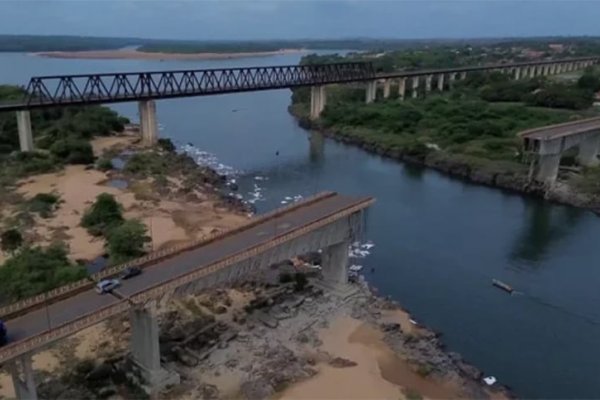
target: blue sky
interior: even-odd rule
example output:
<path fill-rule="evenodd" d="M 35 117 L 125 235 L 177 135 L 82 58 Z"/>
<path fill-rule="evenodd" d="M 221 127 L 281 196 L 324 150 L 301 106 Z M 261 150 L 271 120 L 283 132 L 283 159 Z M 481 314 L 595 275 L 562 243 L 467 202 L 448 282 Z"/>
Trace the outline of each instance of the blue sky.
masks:
<path fill-rule="evenodd" d="M 0 0 L 0 34 L 57 34 L 103 36 L 128 36 L 152 38 L 199 39 L 270 39 L 369 37 L 406 38 L 454 38 L 477 37 L 569 35 L 600 35 L 600 0 L 442 0 L 434 1 L 424 0 L 406 1 L 340 0 L 335 1 L 319 0 L 248 0 L 244 1 L 222 0 L 217 1 L 141 0 Z"/>

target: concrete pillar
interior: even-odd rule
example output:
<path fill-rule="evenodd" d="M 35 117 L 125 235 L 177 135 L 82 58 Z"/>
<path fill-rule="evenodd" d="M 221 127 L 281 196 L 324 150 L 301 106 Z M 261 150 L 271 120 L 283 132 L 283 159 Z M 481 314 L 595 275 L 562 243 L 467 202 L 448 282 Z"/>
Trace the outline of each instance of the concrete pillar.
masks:
<path fill-rule="evenodd" d="M 27 151 L 34 151 L 30 113 L 28 110 L 16 111 L 17 120 L 18 132 L 20 146 L 20 150 L 24 152 Z"/>
<path fill-rule="evenodd" d="M 405 98 L 406 82 L 406 78 L 400 78 L 399 83 L 398 91 L 398 95 L 400 100 L 404 100 Z"/>
<path fill-rule="evenodd" d="M 574 71 L 575 69 L 575 65 L 572 61 L 570 64 L 569 62 L 569 71 Z"/>
<path fill-rule="evenodd" d="M 142 144 L 149 146 L 156 144 L 158 139 L 158 127 L 156 113 L 156 105 L 154 100 L 139 100 L 139 106 L 140 128 L 142 136 Z"/>
<path fill-rule="evenodd" d="M 600 163 L 598 159 L 598 153 L 600 146 L 600 133 L 589 137 L 580 143 L 579 148 L 577 159 L 578 163 L 583 166 L 595 166 Z"/>
<path fill-rule="evenodd" d="M 367 82 L 366 91 L 366 95 L 365 100 L 367 104 L 374 102 L 376 99 L 377 86 L 377 82 L 378 81 L 375 80 Z"/>
<path fill-rule="evenodd" d="M 452 88 L 456 79 L 456 72 L 453 72 L 449 74 L 449 84 L 450 88 Z"/>
<path fill-rule="evenodd" d="M 349 241 L 344 241 L 344 242 L 333 245 L 322 250 L 322 272 L 324 280 L 327 284 L 334 285 L 342 285 L 347 283 L 348 279 L 348 274 L 347 269 L 348 265 Z"/>
<path fill-rule="evenodd" d="M 139 369 L 143 380 L 150 386 L 150 392 L 154 393 L 168 385 L 179 383 L 179 376 L 162 368 L 160 362 L 159 331 L 154 300 L 144 307 L 132 308 L 130 311 L 130 323 L 131 329 L 130 346 L 132 359 Z"/>
<path fill-rule="evenodd" d="M 521 69 L 520 67 L 516 67 L 515 69 L 515 73 L 514 78 L 515 80 L 519 80 L 521 77 Z"/>
<path fill-rule="evenodd" d="M 556 64 L 551 64 L 550 67 L 550 73 L 551 75 L 555 75 L 556 73 Z"/>
<path fill-rule="evenodd" d="M 24 355 L 5 364 L 5 365 L 12 378 L 15 393 L 15 397 L 20 400 L 38 400 L 32 365 L 31 357 L 28 355 Z"/>
<path fill-rule="evenodd" d="M 432 81 L 433 75 L 427 75 L 425 79 L 425 90 L 426 92 L 430 92 L 431 91 Z"/>
<path fill-rule="evenodd" d="M 314 120 L 319 118 L 326 105 L 326 93 L 324 84 L 319 86 L 311 86 L 311 97 L 310 114 L 310 118 Z"/>
<path fill-rule="evenodd" d="M 412 94 L 411 94 L 413 99 L 416 99 L 418 96 L 419 76 L 414 76 L 412 79 Z"/>
<path fill-rule="evenodd" d="M 465 80 L 466 78 L 467 73 L 468 72 L 464 71 L 460 73 L 460 80 Z"/>
<path fill-rule="evenodd" d="M 442 73 L 438 75 L 437 86 L 438 91 L 443 91 L 444 89 L 444 74 Z"/>
<path fill-rule="evenodd" d="M 544 183 L 548 185 L 552 185 L 556 180 L 560 164 L 561 154 L 552 154 L 548 155 L 539 156 L 538 161 L 537 170 L 535 178 L 536 181 Z"/>
<path fill-rule="evenodd" d="M 391 81 L 390 79 L 386 79 L 384 82 L 383 95 L 384 99 L 385 99 L 389 98 L 390 94 L 391 85 Z"/>

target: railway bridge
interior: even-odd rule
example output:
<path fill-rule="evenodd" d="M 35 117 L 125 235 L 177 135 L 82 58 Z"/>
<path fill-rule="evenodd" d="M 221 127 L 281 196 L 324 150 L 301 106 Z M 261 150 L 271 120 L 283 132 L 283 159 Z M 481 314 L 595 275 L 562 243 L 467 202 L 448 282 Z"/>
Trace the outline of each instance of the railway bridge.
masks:
<path fill-rule="evenodd" d="M 137 367 L 150 392 L 180 381 L 177 374 L 164 368 L 160 361 L 159 333 L 155 303 L 163 299 L 197 292 L 243 279 L 275 263 L 312 251 L 322 250 L 322 273 L 326 286 L 343 287 L 347 284 L 348 248 L 351 242 L 359 238 L 364 228 L 366 210 L 375 200 L 368 197 L 350 197 L 331 192 L 326 192 L 253 219 L 234 230 L 210 236 L 196 242 L 154 253 L 126 264 L 102 271 L 88 278 L 37 296 L 0 308 L 0 315 L 5 321 L 9 335 L 9 343 L 0 349 L 0 361 L 12 375 L 16 396 L 20 399 L 37 399 L 36 390 L 31 363 L 32 354 L 54 342 L 118 314 L 129 312 L 131 328 L 131 359 Z M 142 274 L 126 281 L 110 294 L 98 295 L 94 289 L 95 283 L 102 279 L 117 276 L 124 268 L 134 265 L 144 269 Z"/>
<path fill-rule="evenodd" d="M 392 87 L 397 88 L 399 101 L 404 100 L 408 92 L 412 98 L 417 98 L 420 92 L 427 93 L 433 90 L 443 91 L 452 88 L 456 80 L 466 79 L 468 73 L 498 71 L 509 75 L 515 80 L 562 73 L 581 69 L 597 63 L 600 57 L 589 57 L 481 65 L 440 69 L 376 73 L 371 63 L 365 62 L 214 69 L 133 72 L 72 75 L 44 76 L 31 78 L 26 88 L 26 93 L 22 99 L 6 103 L 0 103 L 0 112 L 16 111 L 21 151 L 30 151 L 34 149 L 29 110 L 74 105 L 103 104 L 137 101 L 139 105 L 140 126 L 144 144 L 153 145 L 158 138 L 158 133 L 155 100 L 162 99 L 211 95 L 303 87 L 311 87 L 311 99 L 310 116 L 314 119 L 319 117 L 327 103 L 326 86 L 334 84 L 365 83 L 365 101 L 369 103 L 376 100 L 379 86 L 383 88 L 383 98 L 390 98 Z"/>

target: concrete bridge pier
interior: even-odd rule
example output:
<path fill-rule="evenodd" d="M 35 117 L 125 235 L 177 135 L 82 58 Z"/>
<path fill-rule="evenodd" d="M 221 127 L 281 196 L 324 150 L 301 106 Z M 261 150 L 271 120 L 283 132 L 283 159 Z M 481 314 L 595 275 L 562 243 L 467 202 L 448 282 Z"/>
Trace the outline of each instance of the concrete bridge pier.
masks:
<path fill-rule="evenodd" d="M 16 111 L 18 132 L 20 148 L 22 152 L 30 151 L 34 151 L 30 113 L 28 110 Z"/>
<path fill-rule="evenodd" d="M 450 88 L 452 88 L 456 79 L 456 72 L 453 72 L 449 74 L 449 84 Z"/>
<path fill-rule="evenodd" d="M 348 280 L 348 261 L 350 241 L 346 240 L 340 243 L 332 245 L 322 250 L 322 272 L 324 281 L 327 286 L 338 287 L 347 284 Z"/>
<path fill-rule="evenodd" d="M 521 68 L 519 67 L 515 67 L 514 72 L 514 79 L 516 80 L 520 80 L 521 76 Z"/>
<path fill-rule="evenodd" d="M 418 96 L 419 78 L 418 76 L 414 76 L 412 79 L 412 91 L 411 95 L 413 99 L 416 99 Z"/>
<path fill-rule="evenodd" d="M 467 73 L 468 72 L 464 71 L 462 72 L 461 72 L 459 76 L 460 78 L 460 80 L 465 80 L 467 75 Z"/>
<path fill-rule="evenodd" d="M 383 93 L 383 98 L 386 99 L 390 97 L 391 84 L 391 80 L 390 79 L 386 79 L 384 82 Z"/>
<path fill-rule="evenodd" d="M 550 186 L 556 181 L 558 173 L 561 156 L 561 154 L 548 154 L 539 156 L 537 162 L 537 166 L 535 174 L 535 180 Z"/>
<path fill-rule="evenodd" d="M 432 83 L 432 81 L 433 75 L 427 75 L 425 79 L 425 90 L 427 93 L 431 91 Z"/>
<path fill-rule="evenodd" d="M 23 400 L 36 400 L 38 399 L 34 377 L 31 356 L 27 354 L 8 362 L 5 366 L 12 378 L 16 399 Z"/>
<path fill-rule="evenodd" d="M 142 142 L 144 145 L 151 146 L 157 143 L 158 139 L 158 127 L 156 113 L 156 105 L 154 100 L 141 100 L 139 103 L 139 108 L 140 128 L 142 136 Z"/>
<path fill-rule="evenodd" d="M 577 158 L 578 163 L 583 166 L 597 166 L 600 162 L 598 159 L 598 152 L 600 148 L 600 132 L 583 140 L 579 145 L 579 150 Z"/>
<path fill-rule="evenodd" d="M 401 78 L 398 83 L 399 83 L 398 90 L 398 95 L 400 100 L 404 100 L 405 98 L 406 82 L 406 78 Z"/>
<path fill-rule="evenodd" d="M 438 91 L 443 91 L 444 89 L 444 74 L 442 73 L 443 74 L 439 74 L 437 80 L 437 87 Z"/>
<path fill-rule="evenodd" d="M 376 80 L 367 82 L 366 91 L 366 95 L 365 100 L 367 104 L 374 102 L 376 99 L 377 85 L 377 81 Z"/>
<path fill-rule="evenodd" d="M 130 316 L 131 334 L 130 341 L 131 357 L 133 362 L 138 367 L 145 384 L 148 385 L 147 392 L 154 393 L 169 385 L 179 384 L 180 380 L 179 375 L 175 373 L 162 368 L 160 362 L 159 329 L 156 314 L 156 301 L 151 301 L 148 305 L 130 309 Z"/>
<path fill-rule="evenodd" d="M 319 118 L 326 105 L 326 93 L 324 84 L 317 86 L 311 86 L 311 91 L 310 118 L 314 120 Z"/>

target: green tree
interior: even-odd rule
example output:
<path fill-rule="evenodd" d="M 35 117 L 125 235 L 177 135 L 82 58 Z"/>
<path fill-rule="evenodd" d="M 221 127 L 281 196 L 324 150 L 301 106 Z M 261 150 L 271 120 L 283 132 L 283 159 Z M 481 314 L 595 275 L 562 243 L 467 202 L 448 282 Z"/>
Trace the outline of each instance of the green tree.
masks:
<path fill-rule="evenodd" d="M 23 240 L 22 236 L 18 230 L 14 229 L 10 229 L 3 232 L 0 237 L 0 244 L 3 252 L 12 253 L 18 249 L 23 244 Z"/>
<path fill-rule="evenodd" d="M 101 193 L 96 198 L 96 200 L 92 206 L 86 211 L 81 220 L 81 225 L 86 228 L 94 236 L 106 235 L 110 229 L 122 223 L 123 222 L 122 209 L 121 205 L 117 202 L 113 195 L 106 193 Z"/>
<path fill-rule="evenodd" d="M 50 146 L 50 152 L 60 159 L 61 159 L 70 164 L 89 164 L 94 162 L 94 157 L 93 150 L 90 143 L 86 140 L 70 137 L 63 139 L 59 139 Z"/>
<path fill-rule="evenodd" d="M 84 278 L 86 274 L 85 268 L 71 263 L 68 258 L 66 249 L 61 245 L 53 245 L 45 249 L 38 247 L 26 247 L 5 262 L 0 269 L 0 291 L 3 301 L 16 300 L 32 296 L 52 289 L 64 284 Z"/>
<path fill-rule="evenodd" d="M 147 234 L 147 229 L 145 225 L 138 220 L 128 220 L 113 228 L 108 232 L 107 239 L 107 243 L 108 253 L 112 263 L 122 263 L 134 258 L 142 256 L 145 252 L 144 250 L 145 244 L 151 240 Z"/>

